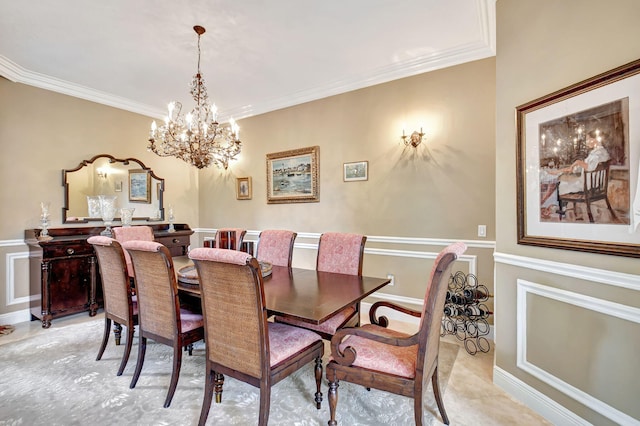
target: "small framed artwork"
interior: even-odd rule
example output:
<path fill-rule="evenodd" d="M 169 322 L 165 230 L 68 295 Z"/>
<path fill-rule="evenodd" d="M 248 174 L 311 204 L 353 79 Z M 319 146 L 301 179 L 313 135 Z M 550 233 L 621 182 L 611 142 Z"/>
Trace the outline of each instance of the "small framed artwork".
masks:
<path fill-rule="evenodd" d="M 236 192 L 238 200 L 252 200 L 252 182 L 251 177 L 242 177 L 236 179 Z"/>
<path fill-rule="evenodd" d="M 637 107 L 640 97 L 640 59 L 527 103 L 516 108 L 517 144 L 517 188 L 518 244 L 640 258 L 640 180 L 638 165 L 640 160 L 640 145 L 637 138 L 640 133 L 640 112 Z"/>
<path fill-rule="evenodd" d="M 359 161 L 357 162 L 351 162 L 343 164 L 343 178 L 344 182 L 359 181 L 364 181 L 368 180 L 368 161 Z"/>
<path fill-rule="evenodd" d="M 319 202 L 319 146 L 310 147 L 275 153 L 267 154 L 267 204 Z"/>
<path fill-rule="evenodd" d="M 114 182 L 114 188 L 115 192 L 122 192 L 123 184 L 123 182 L 121 181 L 118 181 Z"/>
<path fill-rule="evenodd" d="M 140 169 L 129 170 L 129 201 L 133 202 L 150 203 L 151 201 L 151 192 L 150 187 L 151 181 L 151 177 L 148 170 Z"/>

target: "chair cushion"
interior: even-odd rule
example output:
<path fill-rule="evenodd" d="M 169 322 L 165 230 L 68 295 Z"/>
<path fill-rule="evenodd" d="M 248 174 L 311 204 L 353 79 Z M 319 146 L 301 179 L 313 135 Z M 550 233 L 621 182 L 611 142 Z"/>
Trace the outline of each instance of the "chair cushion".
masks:
<path fill-rule="evenodd" d="M 184 308 L 180 308 L 181 328 L 181 332 L 184 333 L 204 326 L 203 316 L 201 314 L 195 313 L 191 311 Z"/>
<path fill-rule="evenodd" d="M 395 375 L 411 379 L 415 377 L 418 345 L 414 345 L 406 347 L 393 346 L 378 342 L 362 337 L 350 335 L 339 346 L 341 351 L 350 346 L 355 349 L 357 355 L 353 364 L 355 366 L 381 372 Z M 403 338 L 408 337 L 407 334 L 374 325 L 368 324 L 360 328 L 383 336 Z"/>
<path fill-rule="evenodd" d="M 340 326 L 356 312 L 355 307 L 351 306 L 332 317 L 328 320 L 318 325 L 290 318 L 284 317 L 276 316 L 276 321 L 300 327 L 333 335 Z"/>
<path fill-rule="evenodd" d="M 270 365 L 273 367 L 296 353 L 302 349 L 322 339 L 319 335 L 311 331 L 289 325 L 269 322 L 268 324 L 269 334 L 270 356 Z"/>

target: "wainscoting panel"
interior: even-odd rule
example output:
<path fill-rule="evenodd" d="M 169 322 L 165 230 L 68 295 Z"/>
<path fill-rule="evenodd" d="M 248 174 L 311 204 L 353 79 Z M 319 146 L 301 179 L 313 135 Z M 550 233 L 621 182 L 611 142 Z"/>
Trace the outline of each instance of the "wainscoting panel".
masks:
<path fill-rule="evenodd" d="M 636 325 L 640 324 L 640 309 L 620 304 L 519 279 L 517 283 L 517 366 L 523 370 L 619 424 L 631 424 L 636 420 L 608 404 L 601 399 L 582 390 L 559 377 L 560 372 L 554 373 L 548 369 L 529 360 L 529 337 L 535 335 L 536 317 L 529 314 L 531 305 L 536 296 L 618 319 Z M 618 349 L 606 347 L 607 328 L 603 321 L 602 330 L 591 330 L 581 327 L 581 318 L 586 320 L 586 315 L 578 314 L 564 307 L 562 311 L 570 313 L 568 321 L 576 321 L 557 325 L 562 328 L 573 329 L 575 336 L 568 333 L 563 336 L 567 350 L 566 362 L 580 362 L 571 358 L 572 341 L 579 339 L 578 334 L 586 334 L 585 340 L 589 339 L 589 333 L 593 331 L 593 344 L 591 356 L 581 361 L 587 364 L 596 361 L 604 355 L 598 353 L 598 345 L 603 346 L 610 351 L 617 351 Z M 589 377 L 590 382 L 604 381 L 600 386 L 595 385 L 602 390 L 602 398 L 615 387 L 609 381 L 624 380 L 624 377 Z M 633 336 L 633 328 L 639 333 L 640 329 L 615 321 L 608 321 L 618 325 L 617 329 L 629 329 L 628 335 Z M 562 345 L 563 341 L 553 342 L 553 337 L 547 336 L 548 345 Z M 588 366 L 584 365 L 582 376 L 589 376 Z M 553 329 L 542 330 L 550 335 L 554 333 Z M 536 340 L 535 344 L 539 345 L 545 338 Z M 634 354 L 627 354 L 627 358 L 635 358 Z M 615 362 L 615 355 L 607 358 Z M 555 363 L 563 363 L 561 358 Z M 547 302 L 547 307 L 553 304 Z"/>

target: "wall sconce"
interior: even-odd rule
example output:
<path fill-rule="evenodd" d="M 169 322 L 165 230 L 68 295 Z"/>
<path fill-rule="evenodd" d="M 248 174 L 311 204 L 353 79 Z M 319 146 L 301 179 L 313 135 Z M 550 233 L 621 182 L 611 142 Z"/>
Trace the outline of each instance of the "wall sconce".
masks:
<path fill-rule="evenodd" d="M 97 171 L 97 175 L 101 178 L 106 179 L 108 176 L 108 169 L 106 168 L 98 168 Z"/>
<path fill-rule="evenodd" d="M 415 131 L 409 136 L 405 135 L 405 132 L 403 128 L 402 140 L 404 141 L 405 146 L 411 145 L 415 148 L 416 147 L 422 142 L 424 134 L 422 129 L 421 127 L 420 131 L 421 132 Z"/>

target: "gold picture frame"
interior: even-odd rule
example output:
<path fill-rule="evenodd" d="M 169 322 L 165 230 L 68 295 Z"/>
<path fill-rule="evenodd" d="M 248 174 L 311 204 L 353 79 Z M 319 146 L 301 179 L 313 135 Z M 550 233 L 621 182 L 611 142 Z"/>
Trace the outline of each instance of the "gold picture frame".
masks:
<path fill-rule="evenodd" d="M 319 202 L 319 146 L 314 146 L 275 153 L 267 154 L 266 164 L 267 182 L 267 204 Z"/>
<path fill-rule="evenodd" d="M 236 179 L 236 198 L 239 200 L 252 200 L 252 177 L 242 177 Z"/>
<path fill-rule="evenodd" d="M 637 109 L 628 106 L 640 102 L 640 60 L 635 61 L 516 107 L 517 147 L 516 171 L 517 179 L 517 218 L 518 244 L 640 258 L 640 228 L 634 226 L 632 207 L 639 180 L 640 144 L 631 136 L 640 133 L 640 116 Z M 605 178 L 596 182 L 607 182 L 604 192 L 590 177 L 603 168 Z M 577 182 L 580 187 L 566 192 L 572 180 Z M 587 162 L 597 164 L 596 168 L 584 169 Z M 595 155 L 605 151 L 601 158 Z"/>

